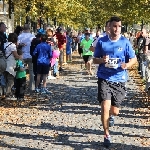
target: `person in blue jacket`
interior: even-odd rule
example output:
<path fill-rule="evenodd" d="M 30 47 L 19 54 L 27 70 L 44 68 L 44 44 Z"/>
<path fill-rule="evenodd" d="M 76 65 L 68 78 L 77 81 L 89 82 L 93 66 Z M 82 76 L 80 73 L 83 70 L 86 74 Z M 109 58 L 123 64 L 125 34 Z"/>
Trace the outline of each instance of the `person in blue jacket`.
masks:
<path fill-rule="evenodd" d="M 40 92 L 44 94 L 48 94 L 51 93 L 47 90 L 46 85 L 46 79 L 49 72 L 50 66 L 50 58 L 52 58 L 52 53 L 51 46 L 46 42 L 47 40 L 47 34 L 46 36 L 45 34 L 41 36 L 41 43 L 37 45 L 33 53 L 33 55 L 37 57 L 37 77 L 36 86 L 35 90 L 38 94 Z M 43 86 L 40 90 L 37 85 L 39 85 L 41 76 L 42 76 L 43 80 Z"/>
<path fill-rule="evenodd" d="M 67 32 L 66 35 L 67 40 L 66 47 L 66 58 L 67 62 L 71 62 L 72 60 L 71 56 L 72 52 L 71 43 L 72 45 L 72 37 L 70 32 Z"/>

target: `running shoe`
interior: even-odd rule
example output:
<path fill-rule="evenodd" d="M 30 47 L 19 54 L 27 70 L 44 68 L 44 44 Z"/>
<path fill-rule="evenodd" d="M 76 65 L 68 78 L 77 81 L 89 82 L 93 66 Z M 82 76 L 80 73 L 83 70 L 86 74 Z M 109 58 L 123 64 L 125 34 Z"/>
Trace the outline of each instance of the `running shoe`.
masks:
<path fill-rule="evenodd" d="M 111 139 L 109 134 L 108 136 L 106 136 L 104 137 L 104 141 L 103 145 L 107 148 L 111 146 Z"/>
<path fill-rule="evenodd" d="M 45 88 L 41 90 L 41 94 L 51 94 L 51 92 L 47 89 Z"/>
<path fill-rule="evenodd" d="M 40 89 L 39 88 L 35 88 L 35 93 L 40 93 Z"/>

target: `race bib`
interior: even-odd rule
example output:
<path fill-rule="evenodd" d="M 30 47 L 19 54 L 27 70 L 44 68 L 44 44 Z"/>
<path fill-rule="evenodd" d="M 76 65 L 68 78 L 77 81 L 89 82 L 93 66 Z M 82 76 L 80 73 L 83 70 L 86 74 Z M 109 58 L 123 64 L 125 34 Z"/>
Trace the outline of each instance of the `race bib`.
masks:
<path fill-rule="evenodd" d="M 116 69 L 120 66 L 118 65 L 119 61 L 119 58 L 110 58 L 106 64 L 105 63 L 105 67 L 109 68 L 113 68 Z"/>

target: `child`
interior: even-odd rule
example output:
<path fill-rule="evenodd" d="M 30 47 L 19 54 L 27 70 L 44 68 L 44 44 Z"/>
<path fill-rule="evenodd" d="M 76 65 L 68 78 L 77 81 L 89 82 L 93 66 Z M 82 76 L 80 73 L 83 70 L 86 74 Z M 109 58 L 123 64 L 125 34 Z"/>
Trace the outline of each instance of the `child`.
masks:
<path fill-rule="evenodd" d="M 51 60 L 51 66 L 53 66 L 53 73 L 54 77 L 55 77 L 59 78 L 58 69 L 58 60 L 60 53 L 61 52 L 57 49 L 55 50 L 53 50 L 53 58 Z"/>
<path fill-rule="evenodd" d="M 16 75 L 16 81 L 15 79 L 16 85 L 16 90 L 15 95 L 18 101 L 19 100 L 24 100 L 24 95 L 26 87 L 26 67 L 24 65 L 22 58 L 22 50 L 18 49 L 17 52 L 19 56 L 19 58 L 20 59 L 16 60 L 16 69 L 15 67 Z"/>
<path fill-rule="evenodd" d="M 56 44 L 55 40 L 53 36 L 53 30 L 49 29 L 46 31 L 46 33 L 48 37 L 47 42 L 51 47 L 52 52 L 55 48 L 56 50 Z M 54 66 L 51 65 L 48 77 L 46 78 L 49 79 L 56 79 L 55 75 L 53 73 L 53 77 L 52 74 L 52 67 Z M 53 70 L 54 70 L 54 69 L 53 68 Z"/>
<path fill-rule="evenodd" d="M 37 79 L 35 91 L 37 93 L 41 92 L 43 94 L 48 94 L 52 93 L 48 91 L 46 87 L 46 79 L 49 72 L 50 64 L 50 58 L 52 58 L 52 53 L 51 46 L 46 42 L 47 40 L 47 35 L 42 35 L 41 38 L 41 42 L 42 43 L 38 44 L 33 53 L 34 56 L 37 56 L 37 69 L 38 67 L 37 74 Z M 41 76 L 42 76 L 43 80 L 43 86 L 40 90 L 37 85 L 39 85 Z"/>

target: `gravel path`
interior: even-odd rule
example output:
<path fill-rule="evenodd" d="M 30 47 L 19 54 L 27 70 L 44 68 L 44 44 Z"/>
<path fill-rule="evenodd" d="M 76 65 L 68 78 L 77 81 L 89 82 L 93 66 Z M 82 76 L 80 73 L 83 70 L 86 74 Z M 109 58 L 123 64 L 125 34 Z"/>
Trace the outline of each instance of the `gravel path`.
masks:
<path fill-rule="evenodd" d="M 97 81 L 95 77 L 90 77 L 84 74 L 80 67 L 80 59 L 76 59 L 73 63 L 69 71 L 67 67 L 60 79 L 54 80 L 49 80 L 48 86 L 52 93 L 47 99 L 43 96 L 39 99 L 31 99 L 25 102 L 19 104 L 15 102 L 7 102 L 5 105 L 1 106 L 0 113 L 0 150 L 70 150 L 103 150 L 107 149 L 102 146 L 103 137 L 102 126 L 100 119 L 100 107 L 97 100 Z M 110 128 L 113 145 L 108 149 L 113 150 L 150 150 L 148 143 L 150 138 L 150 136 L 147 125 L 143 123 L 144 116 L 138 115 L 137 111 L 139 98 L 136 98 L 136 94 L 138 94 L 137 87 L 131 77 L 127 84 L 128 91 L 127 96 L 123 103 L 119 116 L 115 118 L 115 126 Z"/>

